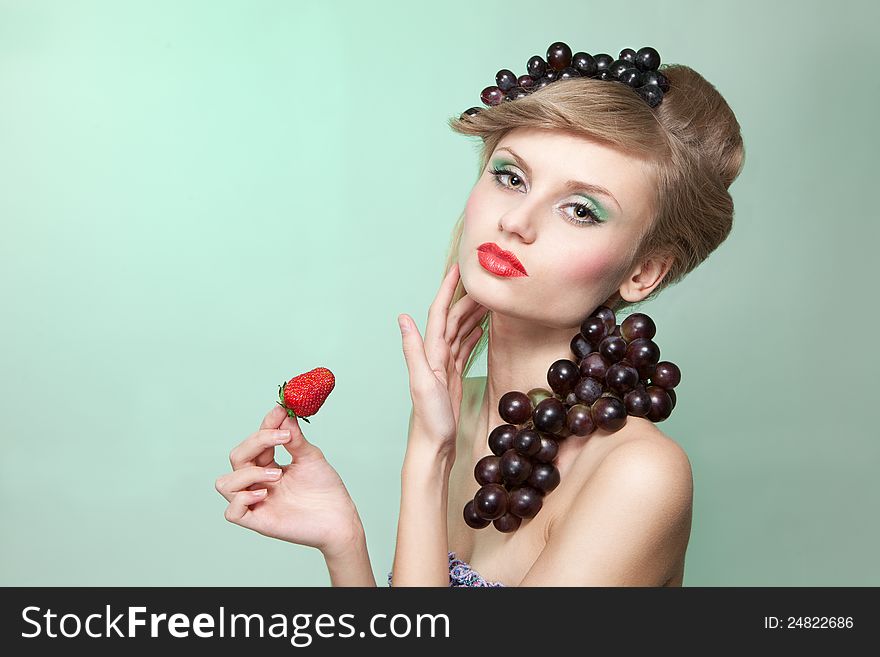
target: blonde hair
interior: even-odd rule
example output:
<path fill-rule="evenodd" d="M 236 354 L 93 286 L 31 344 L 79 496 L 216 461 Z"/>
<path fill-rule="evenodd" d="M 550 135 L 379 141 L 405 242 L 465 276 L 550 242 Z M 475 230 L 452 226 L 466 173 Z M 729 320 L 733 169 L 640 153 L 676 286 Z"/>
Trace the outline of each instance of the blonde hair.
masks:
<path fill-rule="evenodd" d="M 656 193 L 651 206 L 651 219 L 632 253 L 629 268 L 653 256 L 671 256 L 671 267 L 656 288 L 640 302 L 627 302 L 618 295 L 610 305 L 615 312 L 649 301 L 698 266 L 726 239 L 732 227 L 734 208 L 728 188 L 741 171 L 744 161 L 744 148 L 739 125 L 730 107 L 715 87 L 690 67 L 667 63 L 659 67 L 671 85 L 659 106 L 652 108 L 630 88 L 621 83 L 589 78 L 560 80 L 519 99 L 484 108 L 475 115 L 449 118 L 449 126 L 458 134 L 481 137 L 478 175 L 482 174 L 495 147 L 508 132 L 519 127 L 561 130 L 580 135 L 643 159 L 655 175 Z M 444 274 L 456 262 L 464 221 L 464 211 L 454 226 Z M 464 377 L 487 345 L 491 311 L 480 322 L 483 332 L 464 369 Z M 451 303 L 455 304 L 466 293 L 460 280 Z M 584 317 L 593 310 L 584 308 Z"/>

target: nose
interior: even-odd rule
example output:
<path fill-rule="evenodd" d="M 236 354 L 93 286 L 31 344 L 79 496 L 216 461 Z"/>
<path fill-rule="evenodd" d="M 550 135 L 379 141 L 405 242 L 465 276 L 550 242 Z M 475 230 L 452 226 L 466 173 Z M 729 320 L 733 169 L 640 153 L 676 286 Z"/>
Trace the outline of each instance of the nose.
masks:
<path fill-rule="evenodd" d="M 503 232 L 507 232 L 518 237 L 522 241 L 528 243 L 533 241 L 535 237 L 535 231 L 539 220 L 538 216 L 539 212 L 538 208 L 528 203 L 520 203 L 515 206 L 509 208 L 499 219 L 499 229 Z"/>

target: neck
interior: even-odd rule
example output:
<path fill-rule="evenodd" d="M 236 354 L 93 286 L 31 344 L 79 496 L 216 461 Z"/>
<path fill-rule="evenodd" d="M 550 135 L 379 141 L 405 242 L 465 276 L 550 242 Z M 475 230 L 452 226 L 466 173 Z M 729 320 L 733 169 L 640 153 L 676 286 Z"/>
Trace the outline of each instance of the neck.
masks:
<path fill-rule="evenodd" d="M 478 440 L 475 447 L 481 453 L 486 451 L 485 440 L 490 430 L 504 422 L 498 412 L 498 402 L 504 393 L 515 390 L 527 393 L 532 388 L 550 389 L 547 379 L 547 372 L 552 363 L 560 359 L 573 359 L 570 347 L 571 338 L 579 331 L 580 326 L 554 327 L 534 323 L 509 316 L 493 313 L 489 326 L 487 349 L 487 377 L 477 425 L 479 430 L 477 434 L 483 441 Z"/>

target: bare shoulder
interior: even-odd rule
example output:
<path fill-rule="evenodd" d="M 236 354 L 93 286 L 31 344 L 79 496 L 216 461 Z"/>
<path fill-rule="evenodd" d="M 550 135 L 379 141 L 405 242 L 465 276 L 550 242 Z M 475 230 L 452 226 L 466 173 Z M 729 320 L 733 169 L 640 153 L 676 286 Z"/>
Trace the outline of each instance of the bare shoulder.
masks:
<path fill-rule="evenodd" d="M 643 492 L 661 496 L 667 503 L 690 506 L 693 493 L 693 476 L 690 460 L 682 446 L 651 423 L 645 423 L 631 437 L 609 451 L 598 467 L 595 478 L 597 482 L 606 481 L 626 482 Z"/>

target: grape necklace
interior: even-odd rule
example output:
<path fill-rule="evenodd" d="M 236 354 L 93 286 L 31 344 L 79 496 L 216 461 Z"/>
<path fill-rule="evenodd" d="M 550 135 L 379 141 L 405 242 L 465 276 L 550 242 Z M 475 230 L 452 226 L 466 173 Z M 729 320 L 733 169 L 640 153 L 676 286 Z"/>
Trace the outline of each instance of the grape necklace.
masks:
<path fill-rule="evenodd" d="M 560 474 L 555 462 L 560 442 L 571 435 L 588 436 L 598 429 L 613 433 L 625 425 L 628 415 L 644 417 L 656 423 L 669 418 L 676 403 L 675 388 L 681 381 L 681 371 L 672 361 L 659 361 L 660 350 L 655 341 L 656 325 L 645 313 L 632 313 L 618 326 L 613 309 L 602 305 L 585 319 L 569 344 L 574 358 L 554 361 L 547 373 L 548 388 L 533 388 L 527 392 L 509 391 L 499 399 L 499 414 L 504 422 L 490 431 L 487 441 L 492 454 L 479 459 L 474 469 L 474 477 L 481 487 L 464 506 L 463 517 L 468 526 L 479 530 L 491 524 L 500 532 L 516 532 L 524 519 L 533 519 L 542 508 L 544 498 L 560 484 Z"/>

